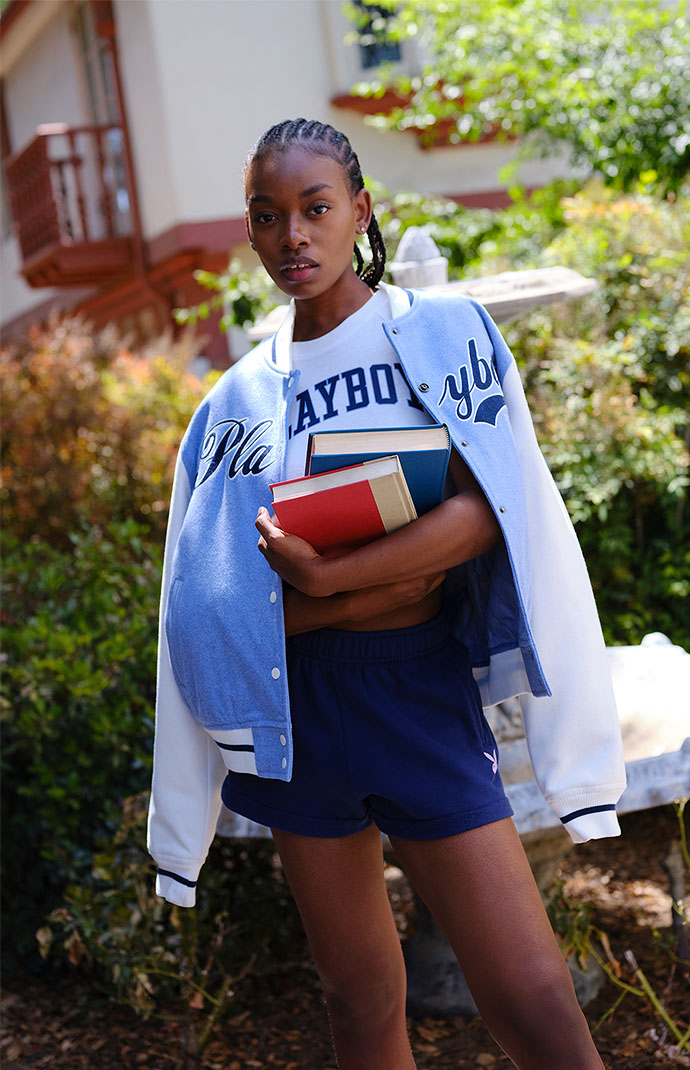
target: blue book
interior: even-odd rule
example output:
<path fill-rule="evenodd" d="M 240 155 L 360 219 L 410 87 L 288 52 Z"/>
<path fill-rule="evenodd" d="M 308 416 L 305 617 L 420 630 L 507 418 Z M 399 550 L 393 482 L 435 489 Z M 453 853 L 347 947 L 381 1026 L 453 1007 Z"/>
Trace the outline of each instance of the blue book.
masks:
<path fill-rule="evenodd" d="M 315 432 L 310 434 L 307 451 L 306 474 L 312 475 L 343 468 L 364 461 L 395 454 L 399 457 L 405 478 L 419 516 L 433 508 L 443 500 L 446 477 L 451 447 L 449 434 L 446 425 L 432 425 L 423 427 Z"/>

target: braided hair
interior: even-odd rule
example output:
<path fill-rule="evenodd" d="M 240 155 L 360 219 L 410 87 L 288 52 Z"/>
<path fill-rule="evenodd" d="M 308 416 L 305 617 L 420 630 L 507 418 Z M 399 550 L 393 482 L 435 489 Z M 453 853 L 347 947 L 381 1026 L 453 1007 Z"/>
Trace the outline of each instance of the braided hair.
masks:
<path fill-rule="evenodd" d="M 319 121 L 298 118 L 278 123 L 265 132 L 250 151 L 245 166 L 245 174 L 254 160 L 274 149 L 280 149 L 297 144 L 316 154 L 328 156 L 342 167 L 353 196 L 365 187 L 358 158 L 345 134 L 338 131 L 330 125 Z M 354 242 L 354 254 L 356 261 L 356 273 L 373 291 L 382 278 L 386 261 L 386 250 L 379 226 L 372 212 L 367 232 L 373 259 L 366 267 L 358 245 Z"/>

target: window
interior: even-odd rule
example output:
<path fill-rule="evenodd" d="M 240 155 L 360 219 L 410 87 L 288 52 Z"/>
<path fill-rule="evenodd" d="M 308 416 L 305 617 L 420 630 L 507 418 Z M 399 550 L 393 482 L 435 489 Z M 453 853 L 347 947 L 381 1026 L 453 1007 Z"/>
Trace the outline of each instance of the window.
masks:
<path fill-rule="evenodd" d="M 367 70 L 386 62 L 398 62 L 401 58 L 400 44 L 390 38 L 388 31 L 389 24 L 393 16 L 390 8 L 377 4 L 366 4 L 361 0 L 355 0 L 355 6 L 362 12 L 362 20 L 359 27 L 359 40 L 360 62 L 363 69 Z"/>
<path fill-rule="evenodd" d="M 124 234 L 131 232 L 130 204 L 126 178 L 123 141 L 112 53 L 107 43 L 98 33 L 91 3 L 81 1 L 75 8 L 74 22 L 77 44 L 92 122 L 97 125 L 108 126 L 115 124 L 105 135 L 101 144 L 104 156 L 102 163 L 94 158 L 89 161 L 92 170 L 97 167 L 101 168 L 103 179 L 113 198 L 115 233 Z"/>
<path fill-rule="evenodd" d="M 98 124 L 119 123 L 120 119 L 116 93 L 114 73 L 112 67 L 112 58 L 105 42 L 97 35 L 92 8 L 90 4 L 82 2 L 75 9 L 75 27 L 82 68 L 85 79 L 92 121 Z"/>

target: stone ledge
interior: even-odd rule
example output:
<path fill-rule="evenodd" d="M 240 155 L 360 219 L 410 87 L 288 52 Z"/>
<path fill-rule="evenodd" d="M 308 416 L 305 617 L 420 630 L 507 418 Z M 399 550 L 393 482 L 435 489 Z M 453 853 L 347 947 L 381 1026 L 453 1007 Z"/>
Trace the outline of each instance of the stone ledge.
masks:
<path fill-rule="evenodd" d="M 678 751 L 626 763 L 628 785 L 617 806 L 617 812 L 621 814 L 659 806 L 690 795 L 690 736 Z M 515 821 L 520 834 L 560 827 L 559 819 L 544 799 L 537 785 L 533 780 L 520 783 L 508 785 L 506 791 L 515 812 Z"/>

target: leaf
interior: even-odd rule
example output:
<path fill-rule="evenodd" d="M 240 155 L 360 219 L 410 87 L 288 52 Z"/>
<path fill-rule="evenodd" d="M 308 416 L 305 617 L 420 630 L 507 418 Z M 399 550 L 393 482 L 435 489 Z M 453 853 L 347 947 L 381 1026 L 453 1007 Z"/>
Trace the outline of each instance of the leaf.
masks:
<path fill-rule="evenodd" d="M 64 942 L 64 946 L 68 953 L 69 960 L 74 966 L 78 966 L 86 954 L 86 950 L 80 934 L 75 928 L 67 937 Z"/>
<path fill-rule="evenodd" d="M 53 934 L 52 929 L 48 926 L 43 926 L 37 930 L 35 935 L 39 946 L 39 953 L 44 960 L 48 957 L 53 939 Z"/>

